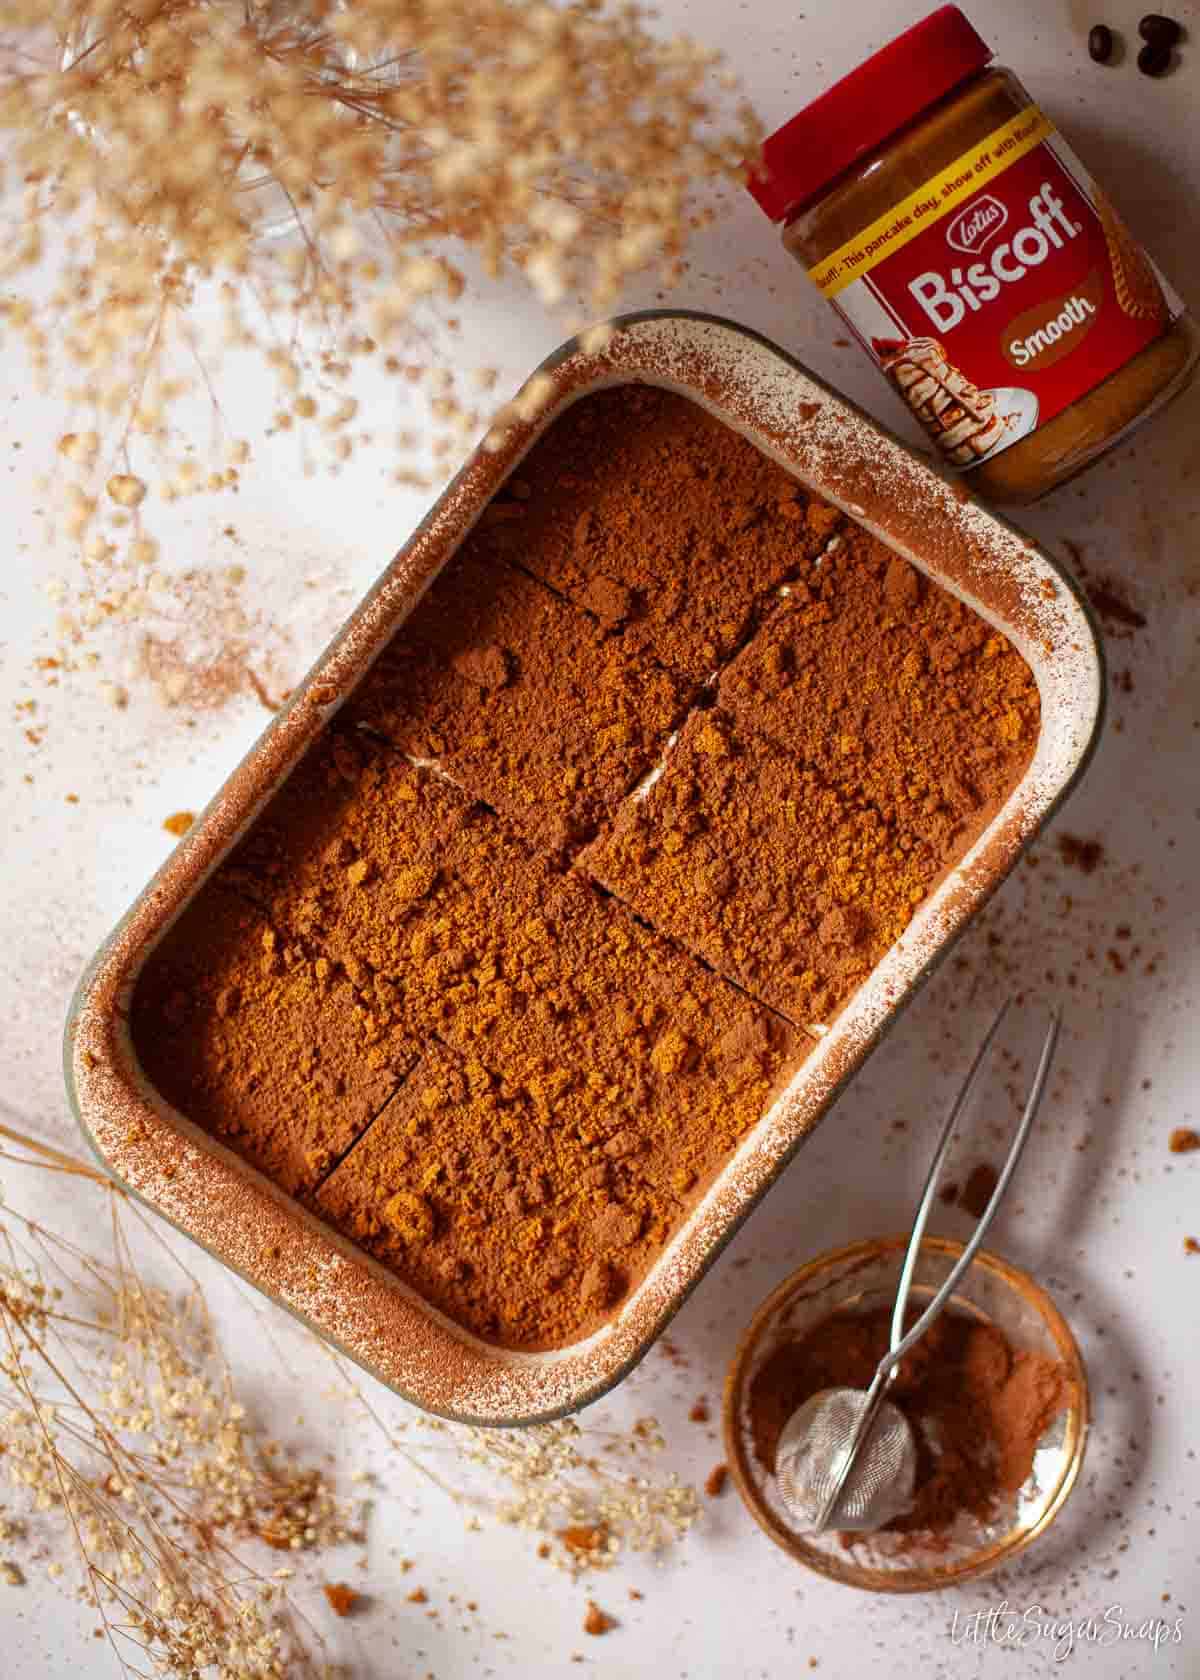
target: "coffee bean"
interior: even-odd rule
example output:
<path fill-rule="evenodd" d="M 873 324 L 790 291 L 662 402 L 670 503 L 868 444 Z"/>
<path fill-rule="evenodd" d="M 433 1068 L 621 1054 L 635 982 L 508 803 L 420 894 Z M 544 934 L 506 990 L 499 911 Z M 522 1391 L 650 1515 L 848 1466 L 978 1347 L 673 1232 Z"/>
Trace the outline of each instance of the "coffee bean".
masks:
<path fill-rule="evenodd" d="M 1160 77 L 1166 74 L 1171 67 L 1172 53 L 1171 47 L 1147 43 L 1139 52 L 1137 63 L 1139 70 L 1147 76 Z"/>
<path fill-rule="evenodd" d="M 1162 14 L 1146 14 L 1139 22 L 1139 34 L 1144 41 L 1153 46 L 1169 49 L 1177 45 L 1182 38 L 1183 30 L 1179 22 Z"/>
<path fill-rule="evenodd" d="M 1100 64 L 1106 64 L 1111 60 L 1115 46 L 1115 39 L 1112 29 L 1105 25 L 1099 24 L 1091 28 L 1088 38 L 1088 52 L 1093 61 Z"/>

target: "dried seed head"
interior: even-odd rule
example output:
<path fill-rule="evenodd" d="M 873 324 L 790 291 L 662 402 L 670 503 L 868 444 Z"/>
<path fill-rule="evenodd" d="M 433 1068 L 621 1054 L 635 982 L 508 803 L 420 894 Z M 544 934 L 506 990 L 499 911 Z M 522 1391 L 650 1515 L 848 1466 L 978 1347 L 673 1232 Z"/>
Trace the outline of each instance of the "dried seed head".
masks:
<path fill-rule="evenodd" d="M 136 507 L 144 500 L 147 488 L 143 480 L 131 474 L 115 474 L 107 480 L 107 491 L 110 498 L 121 506 L 127 508 Z"/>
<path fill-rule="evenodd" d="M 280 384 L 278 431 L 321 414 L 335 468 L 355 446 L 339 432 L 352 418 L 326 390 L 387 341 L 390 370 L 421 381 L 438 370 L 429 350 L 474 274 L 521 273 L 545 304 L 607 314 L 633 271 L 649 263 L 668 281 L 703 211 L 706 186 L 733 178 L 760 136 L 708 51 L 651 32 L 636 9 L 605 0 L 564 8 L 489 0 L 370 0 L 234 7 L 224 0 L 66 0 L 54 10 L 55 32 L 70 48 L 64 57 L 38 0 L 0 0 L 0 34 L 44 29 L 0 62 L 0 122 L 12 167 L 26 182 L 17 228 L 3 254 L 0 323 L 23 349 L 36 380 L 64 392 L 86 418 L 59 442 L 62 460 L 91 475 L 104 451 L 153 444 L 157 462 L 108 479 L 108 499 L 129 510 L 141 504 L 145 480 L 165 478 L 164 499 L 234 488 L 228 471 L 249 461 L 248 443 L 231 445 L 223 462 L 156 463 L 185 457 L 181 415 L 196 392 L 219 398 L 221 357 L 228 349 L 259 354 Z M 424 485 L 431 459 L 441 471 L 485 421 L 431 378 L 426 389 L 428 417 L 394 463 L 396 481 Z M 113 601 L 101 604 L 86 576 L 70 579 L 75 612 L 114 628 L 134 621 L 132 581 L 118 576 L 133 547 L 107 560 Z M 65 512 L 67 534 L 81 539 L 94 516 L 97 484 L 87 483 Z M 533 420 L 546 400 L 536 379 L 518 397 L 515 414 Z M 287 222 L 297 236 L 283 244 L 261 237 L 274 222 Z"/>

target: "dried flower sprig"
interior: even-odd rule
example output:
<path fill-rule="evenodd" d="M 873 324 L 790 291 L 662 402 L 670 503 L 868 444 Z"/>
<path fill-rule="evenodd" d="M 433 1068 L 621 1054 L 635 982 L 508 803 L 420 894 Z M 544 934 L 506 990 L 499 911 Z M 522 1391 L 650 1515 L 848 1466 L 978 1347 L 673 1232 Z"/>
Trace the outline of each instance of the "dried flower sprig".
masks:
<path fill-rule="evenodd" d="M 198 301 L 216 297 L 224 345 L 260 353 L 278 390 L 277 429 L 305 428 L 335 464 L 349 458 L 367 434 L 352 387 L 355 365 L 370 357 L 404 380 L 425 378 L 429 410 L 440 431 L 424 455 L 416 431 L 395 465 L 399 479 L 420 482 L 443 471 L 488 414 L 430 351 L 434 322 L 454 318 L 474 271 L 520 273 L 549 306 L 609 312 L 631 275 L 652 264 L 668 279 L 676 270 L 710 184 L 733 175 L 758 140 L 749 112 L 735 107 L 711 52 L 654 34 L 638 8 L 585 0 L 560 5 L 494 0 L 0 0 L 0 125 L 10 136 L 11 214 L 3 242 L 4 319 L 40 377 L 71 395 L 80 415 L 61 443 L 63 522 L 79 548 L 82 578 L 68 588 L 61 623 L 67 655 L 113 621 L 135 620 L 163 579 L 144 515 L 155 502 L 235 487 L 250 455 L 248 440 L 227 437 L 224 457 L 204 465 L 186 453 L 172 415 L 191 387 L 207 385 L 219 410 L 217 353 L 200 328 Z"/>
<path fill-rule="evenodd" d="M 507 1475 L 514 1493 L 500 1504 L 500 1518 L 522 1528 L 555 1535 L 563 1545 L 555 1559 L 574 1574 L 612 1565 L 625 1550 L 658 1554 L 686 1535 L 701 1516 L 698 1492 L 672 1474 L 656 1478 L 651 1460 L 666 1444 L 655 1418 L 638 1419 L 628 1435 L 611 1434 L 605 1439 L 571 1419 L 516 1435 L 498 1431 L 474 1431 L 473 1461 Z"/>
<path fill-rule="evenodd" d="M 548 1555 L 573 1574 L 611 1566 L 624 1552 L 658 1554 L 686 1536 L 703 1513 L 698 1492 L 673 1473 L 658 1474 L 655 1460 L 667 1444 L 655 1418 L 639 1418 L 628 1431 L 620 1432 L 570 1418 L 516 1430 L 455 1425 L 427 1416 L 416 1417 L 399 1432 L 381 1417 L 345 1360 L 319 1342 L 337 1368 L 347 1397 L 359 1404 L 390 1446 L 466 1509 L 470 1523 L 482 1509 L 502 1522 L 561 1542 Z M 431 1470 L 427 1455 L 413 1454 L 411 1429 L 441 1442 L 460 1465 L 476 1466 L 485 1473 L 483 1493 L 452 1486 Z M 498 1477 L 508 1490 L 498 1495 L 494 1486 Z"/>
<path fill-rule="evenodd" d="M 254 1541 L 293 1556 L 363 1540 L 363 1517 L 322 1469 L 295 1462 L 242 1405 L 198 1282 L 151 1220 L 103 1174 L 88 1164 L 0 1123 L 0 1157 L 72 1177 L 111 1230 L 111 1254 L 101 1257 L 0 1201 L 0 1473 L 15 1491 L 15 1509 L 0 1500 L 0 1585 L 19 1586 L 51 1541 L 51 1575 L 64 1575 L 63 1541 L 83 1572 L 81 1587 L 124 1674 L 188 1676 L 210 1671 L 221 1680 L 271 1680 L 328 1674 L 319 1638 L 291 1604 L 285 1584 L 292 1568 L 257 1569 L 244 1548 Z M 449 1495 L 477 1528 L 481 1513 L 558 1541 L 548 1554 L 574 1574 L 611 1565 L 625 1550 L 659 1552 L 689 1531 L 701 1512 L 695 1490 L 654 1470 L 664 1439 L 655 1421 L 643 1418 L 624 1434 L 571 1420 L 520 1432 L 461 1427 L 418 1416 L 397 1425 L 383 1418 L 346 1362 L 315 1337 L 311 1345 L 335 1363 L 347 1403 L 364 1410 L 398 1458 Z M 153 1243 L 176 1287 L 151 1284 L 136 1261 L 130 1230 Z"/>
<path fill-rule="evenodd" d="M 6 1581 L 20 1585 L 45 1540 L 68 1539 L 82 1572 L 81 1589 L 124 1673 L 191 1676 L 211 1672 L 224 1680 L 276 1680 L 325 1672 L 319 1638 L 294 1610 L 277 1575 L 256 1568 L 233 1546 L 252 1537 L 290 1553 L 362 1539 L 359 1520 L 320 1470 L 296 1464 L 252 1426 L 238 1400 L 197 1283 L 164 1243 L 179 1288 L 169 1293 L 146 1282 L 134 1264 L 125 1221 L 150 1225 L 122 1194 L 84 1164 L 51 1151 L 51 1164 L 100 1190 L 110 1204 L 113 1256 L 101 1259 L 7 1206 L 0 1210 L 0 1448 L 4 1473 L 22 1501 L 23 1515 L 0 1510 L 0 1548 Z M 60 1546 L 51 1548 L 50 1574 L 65 1574 Z"/>

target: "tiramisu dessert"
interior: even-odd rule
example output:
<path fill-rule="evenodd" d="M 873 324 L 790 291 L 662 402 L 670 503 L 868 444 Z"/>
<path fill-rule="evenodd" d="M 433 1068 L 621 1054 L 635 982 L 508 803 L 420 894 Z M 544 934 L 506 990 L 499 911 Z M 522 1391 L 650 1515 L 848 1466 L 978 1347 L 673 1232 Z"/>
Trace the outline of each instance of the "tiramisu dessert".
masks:
<path fill-rule="evenodd" d="M 942 875 L 962 857 L 1021 777 L 1039 736 L 1039 695 L 1025 660 L 988 624 L 698 406 L 656 386 L 607 388 L 573 403 L 532 450 L 378 661 L 243 840 L 149 957 L 132 1000 L 132 1035 L 144 1072 L 167 1102 L 372 1256 L 464 1331 L 506 1348 L 555 1349 L 591 1333 L 615 1312 Z"/>

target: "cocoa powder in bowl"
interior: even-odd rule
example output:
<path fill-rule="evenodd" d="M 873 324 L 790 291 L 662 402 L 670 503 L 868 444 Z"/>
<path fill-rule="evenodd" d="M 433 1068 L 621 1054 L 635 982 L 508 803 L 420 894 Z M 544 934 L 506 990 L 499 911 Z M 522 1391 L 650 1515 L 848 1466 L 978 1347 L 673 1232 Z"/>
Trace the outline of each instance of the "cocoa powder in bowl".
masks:
<path fill-rule="evenodd" d="M 916 1492 L 911 1510 L 886 1526 L 888 1532 L 912 1537 L 913 1545 L 938 1544 L 964 1516 L 985 1524 L 995 1518 L 1002 1502 L 1015 1496 L 1031 1475 L 1035 1451 L 1050 1422 L 1070 1403 L 1070 1383 L 1065 1367 L 1041 1353 L 1015 1348 L 996 1326 L 949 1310 L 942 1315 L 902 1361 L 888 1395 L 910 1423 L 917 1451 Z M 778 1442 L 788 1421 L 804 1401 L 823 1389 L 839 1387 L 866 1390 L 890 1342 L 890 1309 L 834 1313 L 798 1339 L 781 1344 L 762 1364 L 749 1387 L 748 1408 L 753 1450 L 761 1466 L 774 1475 Z M 849 1546 L 868 1537 L 847 1533 Z"/>

